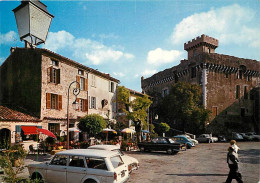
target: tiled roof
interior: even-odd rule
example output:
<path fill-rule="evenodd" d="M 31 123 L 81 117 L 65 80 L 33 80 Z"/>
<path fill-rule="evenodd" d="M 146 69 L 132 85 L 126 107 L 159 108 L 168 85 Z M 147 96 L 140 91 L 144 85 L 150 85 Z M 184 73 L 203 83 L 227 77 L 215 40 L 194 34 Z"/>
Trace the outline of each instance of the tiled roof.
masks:
<path fill-rule="evenodd" d="M 0 104 L 0 121 L 14 121 L 31 122 L 37 122 L 42 121 L 39 118 L 23 113 L 9 108 L 4 106 L 1 106 Z"/>

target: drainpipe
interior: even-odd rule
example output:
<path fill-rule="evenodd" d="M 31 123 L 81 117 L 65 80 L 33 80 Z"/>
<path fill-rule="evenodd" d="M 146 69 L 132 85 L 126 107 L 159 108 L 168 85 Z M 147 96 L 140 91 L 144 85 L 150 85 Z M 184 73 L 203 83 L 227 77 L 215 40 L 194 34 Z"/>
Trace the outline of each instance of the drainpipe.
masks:
<path fill-rule="evenodd" d="M 202 80 L 201 78 L 202 86 L 202 93 L 203 101 L 203 105 L 206 110 L 207 106 L 207 85 L 206 87 L 207 83 L 207 71 L 206 64 L 203 64 L 202 75 Z"/>

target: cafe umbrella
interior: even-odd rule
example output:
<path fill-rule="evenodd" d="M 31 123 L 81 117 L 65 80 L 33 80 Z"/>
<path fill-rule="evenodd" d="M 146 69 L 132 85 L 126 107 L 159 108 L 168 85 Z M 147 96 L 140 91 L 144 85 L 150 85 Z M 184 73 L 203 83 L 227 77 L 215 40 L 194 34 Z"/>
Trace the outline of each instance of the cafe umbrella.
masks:
<path fill-rule="evenodd" d="M 116 134 L 118 133 L 114 130 L 109 128 L 106 128 L 101 131 L 104 133 L 106 133 L 106 144 L 108 140 L 108 133 L 111 132 Z"/>

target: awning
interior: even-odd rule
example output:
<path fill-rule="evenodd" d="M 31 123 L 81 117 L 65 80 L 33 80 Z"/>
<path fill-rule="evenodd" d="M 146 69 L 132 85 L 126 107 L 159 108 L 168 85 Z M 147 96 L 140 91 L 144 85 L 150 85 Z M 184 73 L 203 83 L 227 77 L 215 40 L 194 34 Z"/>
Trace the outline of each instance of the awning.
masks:
<path fill-rule="evenodd" d="M 48 130 L 39 128 L 36 126 L 21 126 L 22 129 L 24 133 L 24 135 L 39 134 L 39 132 L 40 132 L 48 136 L 55 138 L 57 138 L 53 133 Z"/>
<path fill-rule="evenodd" d="M 48 136 L 55 138 L 57 138 L 51 131 L 44 129 L 42 129 L 38 128 L 38 131 Z"/>
<path fill-rule="evenodd" d="M 38 134 L 37 128 L 38 129 L 36 126 L 21 126 L 22 129 L 24 133 L 24 135 L 37 134 Z"/>

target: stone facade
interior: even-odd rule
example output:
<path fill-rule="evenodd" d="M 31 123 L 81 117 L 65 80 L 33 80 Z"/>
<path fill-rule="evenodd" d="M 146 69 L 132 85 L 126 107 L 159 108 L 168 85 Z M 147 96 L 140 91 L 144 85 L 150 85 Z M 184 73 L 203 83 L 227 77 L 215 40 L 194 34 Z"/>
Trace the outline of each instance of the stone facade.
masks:
<path fill-rule="evenodd" d="M 188 60 L 181 60 L 179 65 L 173 67 L 160 72 L 150 77 L 145 79 L 142 76 L 141 85 L 143 91 L 150 94 L 158 94 L 162 96 L 168 92 L 172 84 L 179 82 L 188 82 L 194 84 L 198 84 L 202 87 L 203 97 L 203 103 L 206 108 L 212 111 L 210 118 L 211 125 L 208 126 L 213 130 L 217 131 L 215 127 L 217 127 L 219 131 L 228 127 L 230 131 L 253 130 L 258 131 L 259 129 L 255 127 L 256 122 L 253 116 L 255 115 L 255 104 L 260 102 L 254 99 L 250 93 L 254 89 L 260 86 L 260 62 L 255 60 L 241 58 L 225 55 L 215 53 L 215 49 L 218 45 L 218 41 L 216 39 L 203 35 L 202 36 L 192 40 L 193 41 L 183 44 L 188 53 Z M 210 47 L 210 51 L 206 49 Z M 191 54 L 196 50 L 195 54 Z"/>
<path fill-rule="evenodd" d="M 17 48 L 11 50 L 11 54 L 1 66 L 0 69 L 1 80 L 0 95 L 0 104 L 8 106 L 18 106 L 25 109 L 34 115 L 41 121 L 41 125 L 44 129 L 48 129 L 61 135 L 65 134 L 65 130 L 67 126 L 67 104 L 69 107 L 69 111 L 70 127 L 76 127 L 76 124 L 79 118 L 87 114 L 97 113 L 109 120 L 115 119 L 114 107 L 113 100 L 119 80 L 111 77 L 107 74 L 97 71 L 60 55 L 45 49 Z M 80 105 L 79 109 L 75 111 L 72 106 L 72 104 L 75 100 L 75 96 L 73 94 L 73 89 L 77 87 L 76 80 L 80 85 L 80 92 L 77 96 L 77 101 Z M 73 83 L 69 91 L 69 106 L 68 103 L 68 89 L 72 81 Z M 95 85 L 93 85 L 93 78 L 95 78 Z"/>

